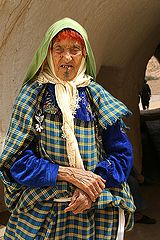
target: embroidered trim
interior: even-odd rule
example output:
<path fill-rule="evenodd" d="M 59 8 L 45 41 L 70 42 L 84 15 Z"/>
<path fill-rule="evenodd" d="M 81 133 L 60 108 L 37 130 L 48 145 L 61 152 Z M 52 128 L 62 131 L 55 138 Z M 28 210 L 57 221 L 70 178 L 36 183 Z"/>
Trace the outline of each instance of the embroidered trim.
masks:
<path fill-rule="evenodd" d="M 44 119 L 44 116 L 42 111 L 40 108 L 36 111 L 35 118 L 38 123 L 35 124 L 35 128 L 37 132 L 41 132 L 43 130 L 42 123 Z"/>

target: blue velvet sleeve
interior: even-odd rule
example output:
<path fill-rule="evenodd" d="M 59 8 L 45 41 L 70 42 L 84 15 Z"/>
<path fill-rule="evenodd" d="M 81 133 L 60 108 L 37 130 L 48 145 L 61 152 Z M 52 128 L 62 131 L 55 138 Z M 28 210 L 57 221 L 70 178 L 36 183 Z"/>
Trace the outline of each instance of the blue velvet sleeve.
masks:
<path fill-rule="evenodd" d="M 97 165 L 95 169 L 95 173 L 99 175 L 106 180 L 106 187 L 114 187 L 119 186 L 124 182 L 126 181 L 130 173 L 133 163 L 133 156 L 132 147 L 130 142 L 126 134 L 121 128 L 120 122 L 116 122 L 114 125 L 110 126 L 107 130 L 103 130 L 102 133 L 102 139 L 106 154 L 107 157 L 104 159 L 99 163 Z"/>
<path fill-rule="evenodd" d="M 33 145 L 32 145 L 27 149 L 25 150 L 12 166 L 10 169 L 10 172 L 15 181 L 22 185 L 28 186 L 31 187 L 37 187 L 52 186 L 56 186 L 56 182 L 58 173 L 59 165 L 52 163 L 46 159 L 40 158 L 37 157 L 33 150 Z"/>

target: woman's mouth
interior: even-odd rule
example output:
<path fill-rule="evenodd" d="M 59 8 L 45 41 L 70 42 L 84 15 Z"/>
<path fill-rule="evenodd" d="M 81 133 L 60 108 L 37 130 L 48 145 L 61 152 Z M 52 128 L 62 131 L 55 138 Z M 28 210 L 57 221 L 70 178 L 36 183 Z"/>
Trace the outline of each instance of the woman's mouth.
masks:
<path fill-rule="evenodd" d="M 61 65 L 61 67 L 67 70 L 69 70 L 74 66 L 70 65 Z"/>

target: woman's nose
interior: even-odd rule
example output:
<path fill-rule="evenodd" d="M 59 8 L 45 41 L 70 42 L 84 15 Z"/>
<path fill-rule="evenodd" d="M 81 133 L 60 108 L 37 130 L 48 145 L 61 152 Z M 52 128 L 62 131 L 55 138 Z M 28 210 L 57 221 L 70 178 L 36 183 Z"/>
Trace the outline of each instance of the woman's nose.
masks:
<path fill-rule="evenodd" d="M 69 51 L 67 51 L 63 53 L 63 56 L 65 60 L 69 62 L 70 61 L 72 60 L 72 56 Z"/>

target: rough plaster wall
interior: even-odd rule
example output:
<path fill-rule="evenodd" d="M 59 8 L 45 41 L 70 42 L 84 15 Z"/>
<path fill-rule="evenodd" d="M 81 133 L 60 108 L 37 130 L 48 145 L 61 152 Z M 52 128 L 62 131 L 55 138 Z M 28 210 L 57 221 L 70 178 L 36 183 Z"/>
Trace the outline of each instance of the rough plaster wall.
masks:
<path fill-rule="evenodd" d="M 130 134 L 133 144 L 136 164 L 140 170 L 141 150 L 139 127 L 138 93 L 141 87 L 147 62 L 152 55 L 156 47 L 160 41 L 160 0 L 129 0 L 93 0 L 20 0 L 0 0 L 0 79 L 1 83 L 0 94 L 1 101 L 0 118 L 1 129 L 2 133 L 6 132 L 10 114 L 15 97 L 21 85 L 26 70 L 45 32 L 51 24 L 57 20 L 67 16 L 73 18 L 82 24 L 87 30 L 95 55 L 97 64 L 98 80 L 115 96 L 119 98 L 126 103 L 133 113 L 133 117 L 129 120 L 128 124 L 131 128 Z"/>
<path fill-rule="evenodd" d="M 127 65 L 122 68 L 119 68 L 114 66 L 110 67 L 102 66 L 97 77 L 98 81 L 108 90 L 115 96 L 119 99 L 126 104 L 133 114 L 130 118 L 126 120 L 127 125 L 130 127 L 130 131 L 127 132 L 132 142 L 134 149 L 134 162 L 136 167 L 141 171 L 141 153 L 142 155 L 141 146 L 140 124 L 139 117 L 140 117 L 139 112 L 139 92 L 142 87 L 144 79 L 145 74 L 146 66 L 149 60 L 153 54 L 158 43 L 160 38 L 160 31 L 159 34 L 156 27 L 148 36 L 145 41 L 145 45 L 144 43 L 139 50 L 128 63 Z M 158 38 L 152 37 L 154 36 L 158 36 Z"/>

